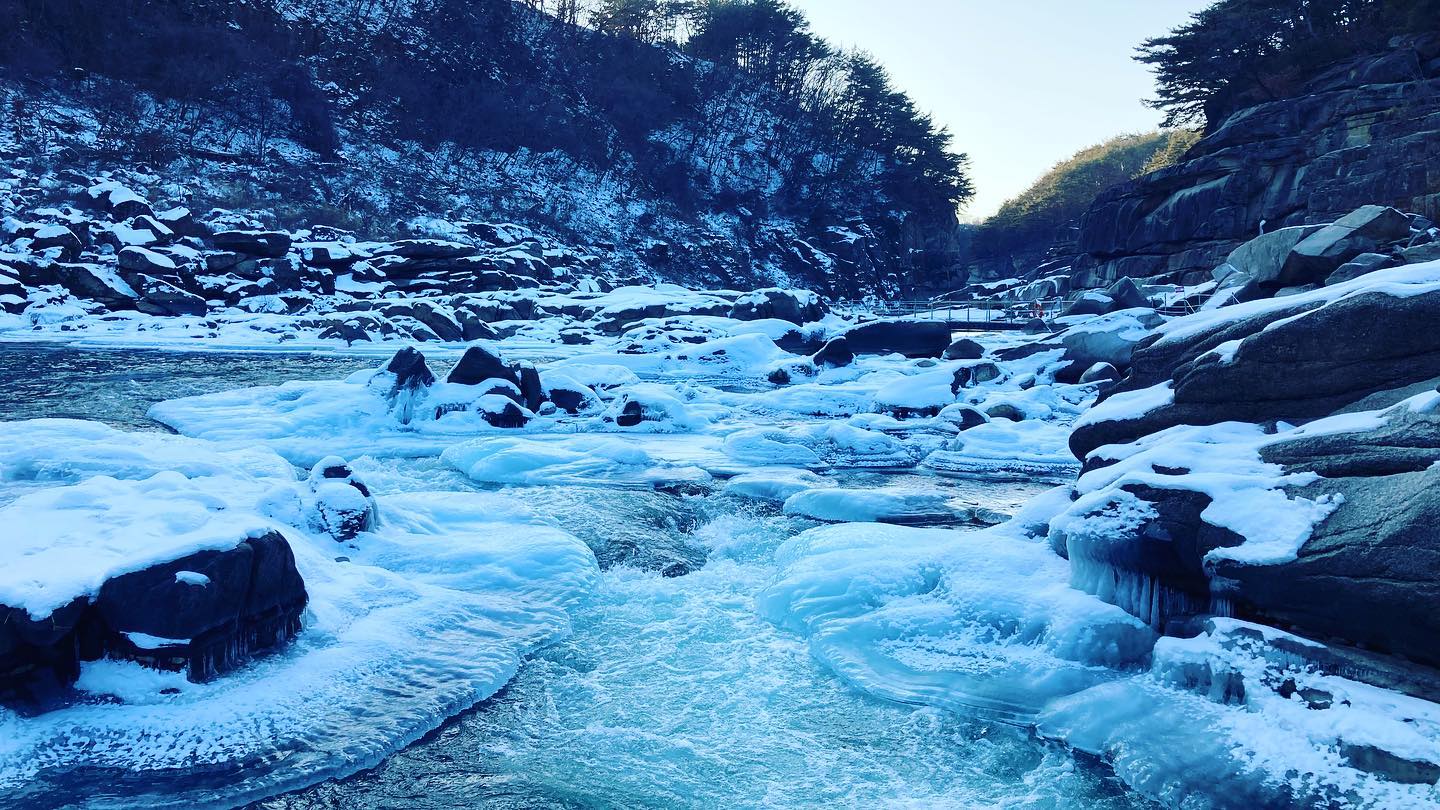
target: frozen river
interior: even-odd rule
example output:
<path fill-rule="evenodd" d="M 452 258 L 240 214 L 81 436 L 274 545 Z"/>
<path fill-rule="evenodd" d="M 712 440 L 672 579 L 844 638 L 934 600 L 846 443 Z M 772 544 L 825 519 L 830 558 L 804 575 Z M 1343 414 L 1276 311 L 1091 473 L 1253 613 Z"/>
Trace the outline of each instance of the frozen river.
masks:
<path fill-rule="evenodd" d="M 625 487 L 538 486 L 503 490 L 590 545 L 604 569 L 594 594 L 578 612 L 573 636 L 532 656 L 504 690 L 368 771 L 257 803 L 262 808 L 516 807 L 962 807 L 1123 808 L 1148 804 L 1125 790 L 1107 768 L 993 719 L 883 701 L 850 688 L 813 657 L 806 642 L 760 617 L 755 597 L 777 578 L 776 549 L 815 522 L 781 514 L 778 505 L 712 492 L 698 494 Z M 126 429 L 160 429 L 143 415 L 156 400 L 295 379 L 332 379 L 375 364 L 373 357 L 102 351 L 11 345 L 0 351 L 0 420 L 60 416 L 104 421 Z M 844 483 L 886 489 L 943 488 L 956 499 L 1009 512 L 1045 485 L 839 471 Z M 433 458 L 353 461 L 377 494 L 482 488 Z M 56 773 L 28 802 L 35 807 L 105 804 L 126 794 L 125 781 Z M 193 787 L 177 772 L 175 790 Z"/>

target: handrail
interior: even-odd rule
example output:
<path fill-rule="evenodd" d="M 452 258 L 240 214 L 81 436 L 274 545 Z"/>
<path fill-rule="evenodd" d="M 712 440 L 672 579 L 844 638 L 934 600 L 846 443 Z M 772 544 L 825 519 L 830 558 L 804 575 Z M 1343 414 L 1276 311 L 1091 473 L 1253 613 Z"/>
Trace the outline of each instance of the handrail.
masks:
<path fill-rule="evenodd" d="M 1061 297 L 1020 302 L 1002 302 L 984 299 L 975 299 L 959 301 L 941 301 L 910 299 L 874 301 L 843 299 L 834 302 L 832 309 L 850 312 L 862 312 L 882 316 L 915 316 L 923 320 L 945 320 L 951 322 L 1015 322 L 1038 318 L 1047 319 L 1059 315 L 1067 303 Z"/>
<path fill-rule="evenodd" d="M 1058 317 L 1071 302 L 1063 298 L 1051 298 L 1009 302 L 978 298 L 954 301 L 940 301 L 916 299 L 881 300 L 837 299 L 831 308 L 843 312 L 860 312 L 882 316 L 918 316 L 922 319 L 957 321 L 978 321 L 1013 322 L 1037 318 L 1047 319 Z M 1155 306 L 1156 311 L 1162 314 L 1177 317 L 1195 313 L 1201 308 L 1186 297 Z M 976 312 L 984 313 L 984 317 L 975 317 Z"/>

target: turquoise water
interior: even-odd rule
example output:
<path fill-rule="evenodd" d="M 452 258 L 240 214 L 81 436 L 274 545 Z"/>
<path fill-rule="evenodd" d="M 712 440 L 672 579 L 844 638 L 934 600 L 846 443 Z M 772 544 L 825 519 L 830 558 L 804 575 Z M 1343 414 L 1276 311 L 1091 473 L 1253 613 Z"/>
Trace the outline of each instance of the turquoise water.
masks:
<path fill-rule="evenodd" d="M 1147 804 L 1124 790 L 1108 769 L 1033 738 L 1027 731 L 980 718 L 880 701 L 846 687 L 811 657 L 804 642 L 756 617 L 754 598 L 776 576 L 773 554 L 781 542 L 815 524 L 781 515 L 776 507 L 717 494 L 689 495 L 644 491 L 543 487 L 510 491 L 591 545 L 606 568 L 595 596 L 581 611 L 573 637 L 534 656 L 504 691 L 367 772 L 257 803 L 259 809 L 343 808 L 914 807 L 1131 808 Z M 189 354 L 8 346 L 0 355 L 0 420 L 55 416 L 96 419 L 132 429 L 158 429 L 143 416 L 153 401 L 238 386 L 334 377 L 374 364 L 374 359 L 271 354 Z M 430 459 L 400 462 L 357 461 L 378 493 L 474 486 Z M 1039 488 L 1015 483 L 936 481 L 967 500 L 1004 511 L 1015 508 Z M 84 802 L 85 785 L 56 779 L 35 806 L 66 806 Z M 867 486 L 914 483 L 870 474 L 854 480 Z M 659 572 L 678 559 L 694 572 L 667 578 Z"/>

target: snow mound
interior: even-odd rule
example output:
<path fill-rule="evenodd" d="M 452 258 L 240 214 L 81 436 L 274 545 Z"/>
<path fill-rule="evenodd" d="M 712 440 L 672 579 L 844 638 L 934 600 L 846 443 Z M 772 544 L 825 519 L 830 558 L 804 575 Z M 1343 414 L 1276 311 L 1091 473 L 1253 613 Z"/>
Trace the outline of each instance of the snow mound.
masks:
<path fill-rule="evenodd" d="M 1024 539 L 1002 527 L 976 532 L 852 523 L 809 530 L 788 541 L 777 554 L 783 576 L 757 600 L 763 617 L 808 637 L 812 652 L 846 680 L 866 690 L 894 700 L 959 709 L 991 711 L 1012 721 L 1030 718 L 1052 700 L 1121 676 L 1111 668 L 1137 664 L 1147 657 L 1155 637 L 1148 627 L 1123 611 L 1069 587 L 1068 565 L 1042 544 Z"/>
<path fill-rule="evenodd" d="M 1070 452 L 1068 445 L 1069 429 L 1051 422 L 1028 420 L 1017 422 L 1006 420 L 995 420 L 965 430 L 944 448 L 931 453 L 922 461 L 925 467 L 948 474 L 979 476 L 1000 480 L 1011 478 L 1023 480 L 1033 478 L 1054 481 L 1068 480 L 1079 471 L 1080 465 Z"/>
<path fill-rule="evenodd" d="M 114 773 L 126 773 L 126 801 L 135 807 L 233 805 L 367 768 L 504 686 L 526 654 L 569 633 L 571 612 L 592 588 L 599 572 L 593 555 L 580 540 L 538 519 L 527 507 L 504 495 L 450 492 L 376 496 L 384 521 L 350 545 L 265 516 L 260 506 L 277 491 L 303 486 L 277 457 L 224 467 L 225 451 L 192 439 L 129 434 L 91 425 L 49 421 L 36 426 L 52 434 L 61 453 L 41 447 L 7 454 L 6 468 L 39 469 L 39 460 L 66 460 L 67 448 L 89 443 L 94 453 L 51 478 L 84 480 L 27 493 L 0 512 L 19 532 L 7 532 L 0 551 L 7 559 L 0 578 L 0 601 L 15 600 L 41 611 L 66 595 L 94 588 L 103 576 L 222 540 L 231 545 L 246 532 L 278 529 L 290 543 L 310 598 L 299 635 L 288 647 L 209 683 L 197 684 L 116 661 L 86 663 L 76 688 L 94 698 L 28 718 L 0 708 L 0 792 L 25 791 L 44 773 L 93 784 L 89 794 L 112 796 Z M 134 480 L 120 480 L 105 473 L 140 476 L 164 460 L 177 468 Z"/>

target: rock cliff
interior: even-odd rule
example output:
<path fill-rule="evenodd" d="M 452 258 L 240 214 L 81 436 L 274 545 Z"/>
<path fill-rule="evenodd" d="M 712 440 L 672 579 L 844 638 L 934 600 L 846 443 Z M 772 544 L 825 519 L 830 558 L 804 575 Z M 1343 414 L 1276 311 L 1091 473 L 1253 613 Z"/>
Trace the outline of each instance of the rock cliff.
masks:
<path fill-rule="evenodd" d="M 1435 219 L 1440 215 L 1440 35 L 1426 34 L 1394 38 L 1384 52 L 1340 63 L 1310 81 L 1301 94 L 1240 109 L 1214 128 L 1178 164 L 1103 192 L 1083 217 L 1073 278 L 1077 287 L 1102 287 L 1122 276 L 1185 284 L 1201 280 L 1237 246 L 1260 233 L 1283 227 L 1331 222 L 1361 204 L 1380 203 Z"/>

